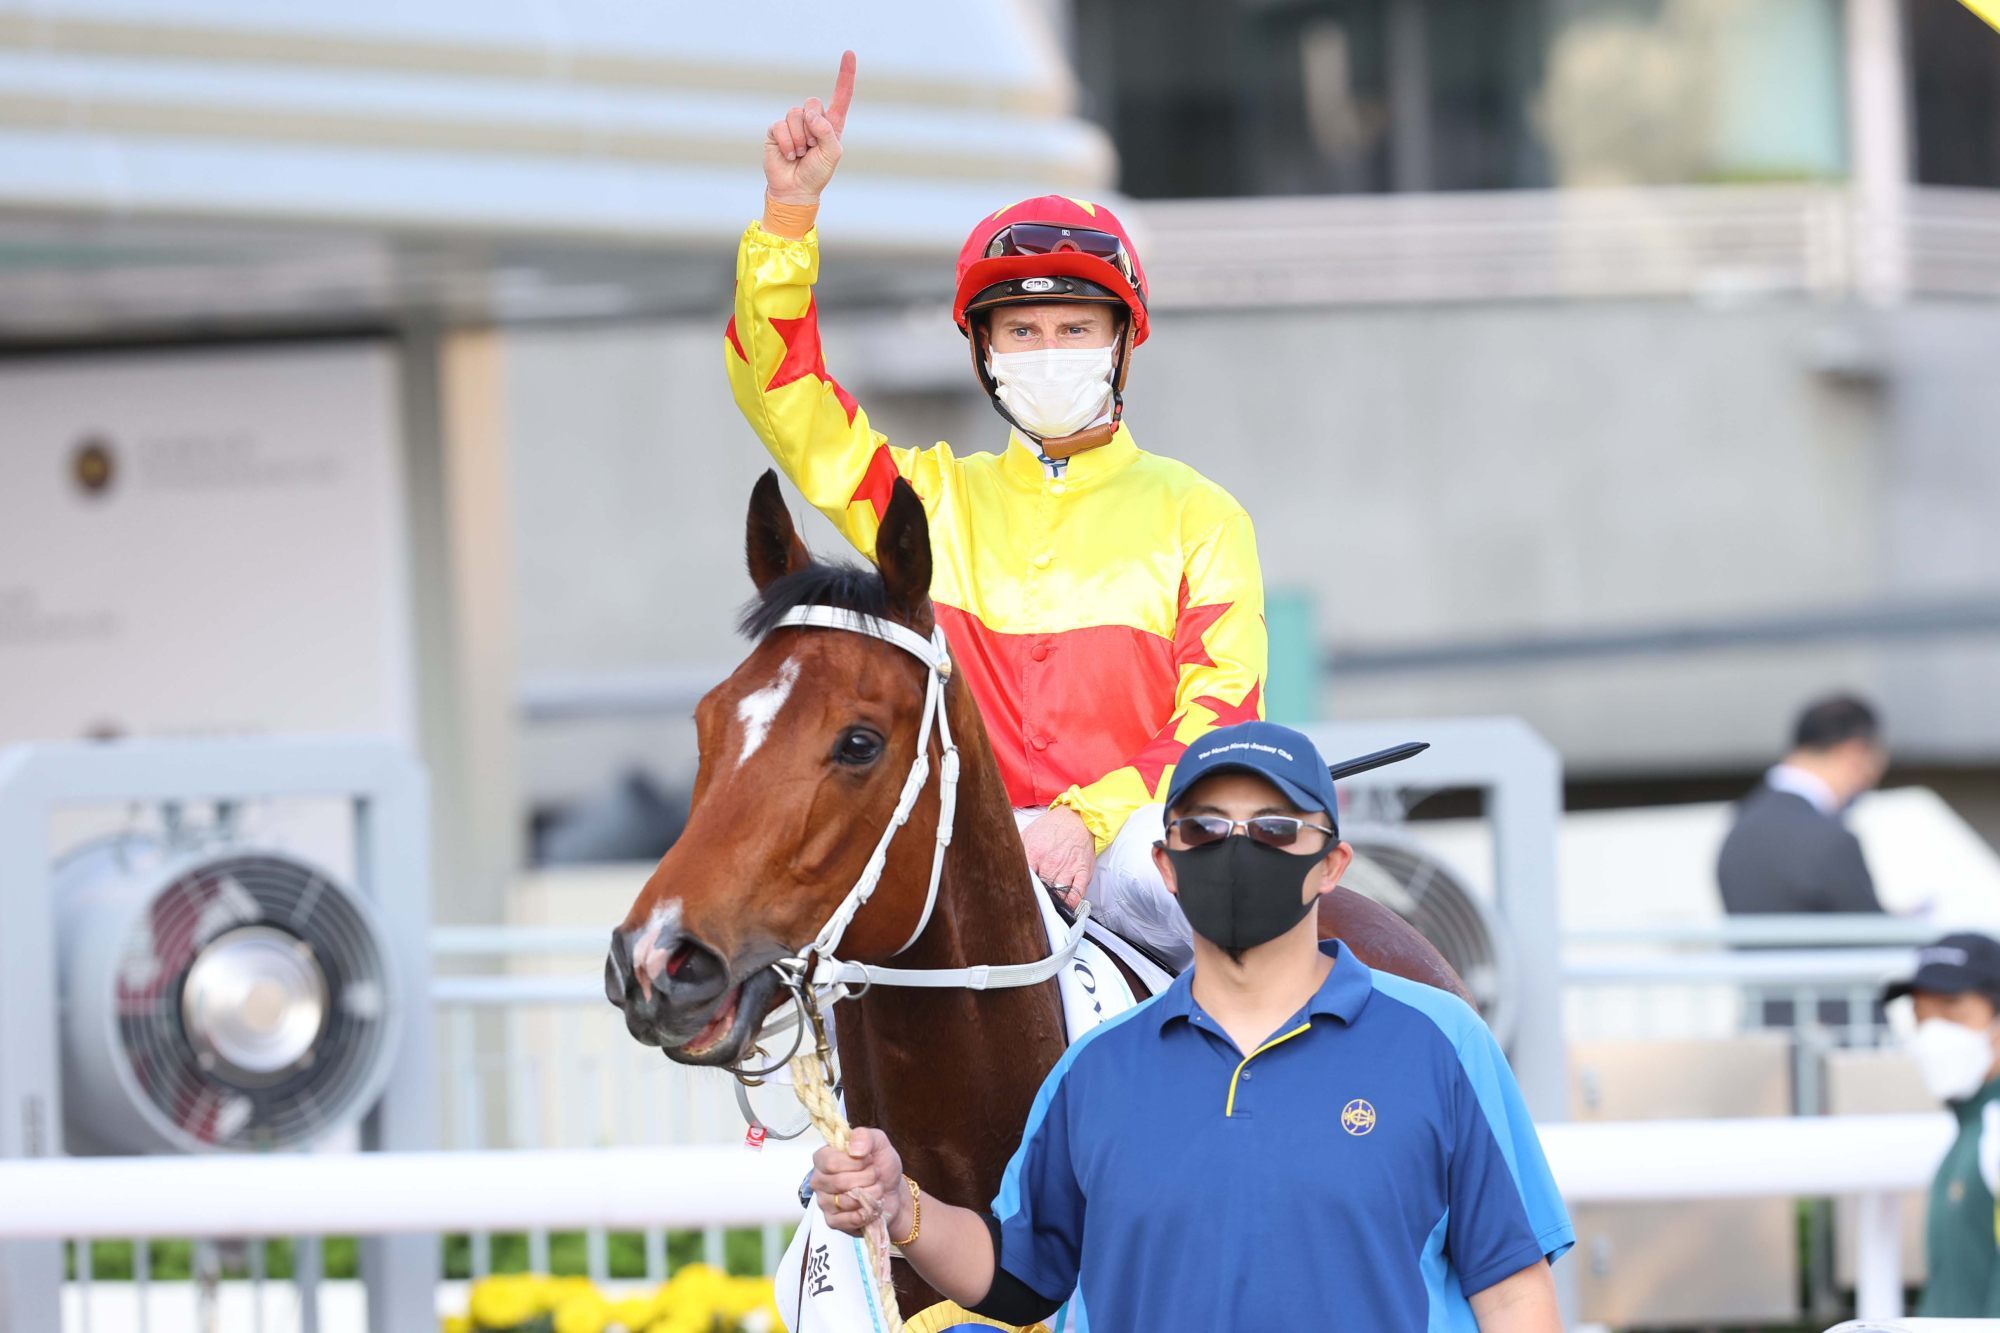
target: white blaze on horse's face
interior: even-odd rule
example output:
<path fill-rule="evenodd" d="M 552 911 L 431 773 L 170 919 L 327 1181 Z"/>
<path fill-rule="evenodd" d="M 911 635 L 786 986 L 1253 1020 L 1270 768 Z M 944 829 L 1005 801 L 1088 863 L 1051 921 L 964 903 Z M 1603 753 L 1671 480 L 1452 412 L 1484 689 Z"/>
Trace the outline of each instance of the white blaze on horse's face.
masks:
<path fill-rule="evenodd" d="M 744 729 L 742 747 L 737 762 L 739 767 L 750 759 L 765 741 L 776 718 L 793 689 L 800 673 L 800 662 L 794 657 L 786 660 L 772 683 L 744 697 L 738 704 L 737 716 Z"/>
<path fill-rule="evenodd" d="M 663 902 L 653 910 L 631 950 L 633 971 L 643 994 L 650 1000 L 654 985 L 679 940 L 679 928 L 682 912 L 680 899 L 672 898 Z"/>

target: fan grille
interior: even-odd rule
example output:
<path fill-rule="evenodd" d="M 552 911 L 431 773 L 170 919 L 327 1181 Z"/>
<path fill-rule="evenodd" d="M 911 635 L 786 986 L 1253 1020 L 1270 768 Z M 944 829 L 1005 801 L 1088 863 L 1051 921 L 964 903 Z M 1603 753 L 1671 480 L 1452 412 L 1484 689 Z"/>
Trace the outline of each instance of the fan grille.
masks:
<path fill-rule="evenodd" d="M 1356 830 L 1348 836 L 1356 856 L 1340 882 L 1350 889 L 1394 911 L 1434 945 L 1461 977 L 1479 1012 L 1503 1043 L 1510 1038 L 1515 1011 L 1510 957 L 1505 938 L 1494 915 L 1443 863 L 1403 836 L 1383 830 Z"/>
<path fill-rule="evenodd" d="M 268 854 L 224 856 L 196 865 L 172 880 L 155 896 L 124 945 L 115 984 L 117 1032 L 122 1055 L 137 1088 L 168 1125 L 196 1146 L 240 1149 L 281 1148 L 310 1142 L 349 1114 L 376 1067 L 387 1038 L 386 965 L 374 933 L 345 889 L 307 865 Z M 325 980 L 325 1010 L 315 1040 L 289 1067 L 247 1079 L 201 1055 L 203 1046 L 188 1030 L 184 1001 L 189 971 L 218 936 L 257 927 L 297 941 Z"/>

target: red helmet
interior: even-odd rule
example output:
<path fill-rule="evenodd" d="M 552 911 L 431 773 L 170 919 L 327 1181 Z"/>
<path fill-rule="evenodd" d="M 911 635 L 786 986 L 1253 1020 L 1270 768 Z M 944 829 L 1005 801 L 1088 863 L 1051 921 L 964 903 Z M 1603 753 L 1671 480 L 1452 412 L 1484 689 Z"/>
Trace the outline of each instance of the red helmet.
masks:
<path fill-rule="evenodd" d="M 1004 208 L 986 218 L 972 231 L 959 254 L 953 316 L 961 331 L 970 334 L 969 315 L 998 305 L 1065 300 L 1122 305 L 1127 313 L 1131 346 L 1144 341 L 1148 333 L 1145 275 L 1126 230 L 1107 207 L 1060 195 L 1045 195 Z"/>

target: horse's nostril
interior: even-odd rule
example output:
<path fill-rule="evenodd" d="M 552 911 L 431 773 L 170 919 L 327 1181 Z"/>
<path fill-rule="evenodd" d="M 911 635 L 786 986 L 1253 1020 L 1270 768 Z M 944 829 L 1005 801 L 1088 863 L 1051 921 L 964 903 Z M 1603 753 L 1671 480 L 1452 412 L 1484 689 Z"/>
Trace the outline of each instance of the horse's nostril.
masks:
<path fill-rule="evenodd" d="M 605 992 L 608 1000 L 613 1006 L 622 1008 L 625 1002 L 626 982 L 620 971 L 615 957 L 607 956 L 604 975 Z"/>
<path fill-rule="evenodd" d="M 728 969 L 722 958 L 710 948 L 685 938 L 665 962 L 665 988 L 671 1002 L 677 1004 L 701 1004 L 721 994 L 728 984 Z"/>

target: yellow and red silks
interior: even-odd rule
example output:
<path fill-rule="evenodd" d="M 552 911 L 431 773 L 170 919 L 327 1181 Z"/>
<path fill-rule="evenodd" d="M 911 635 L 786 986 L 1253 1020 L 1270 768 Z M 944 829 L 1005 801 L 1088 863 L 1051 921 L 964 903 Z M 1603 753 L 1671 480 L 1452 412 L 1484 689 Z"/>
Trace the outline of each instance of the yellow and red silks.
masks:
<path fill-rule="evenodd" d="M 1076 455 L 1057 478 L 1022 444 L 959 457 L 943 442 L 927 450 L 891 448 L 825 368 L 812 289 L 820 265 L 816 234 L 787 240 L 752 224 L 739 249 L 734 311 L 723 353 L 736 402 L 784 472 L 872 560 L 877 526 L 897 476 L 908 480 L 926 506 L 933 544 L 932 595 L 956 661 L 983 715 L 1009 796 L 1017 806 L 1066 805 L 1080 813 L 1103 849 L 1134 810 L 1157 799 L 1186 743 L 1219 725 L 1261 717 L 1267 651 L 1261 578 L 1250 520 L 1231 496 L 1184 464 L 1141 451 L 1123 427 L 1108 444 Z"/>

